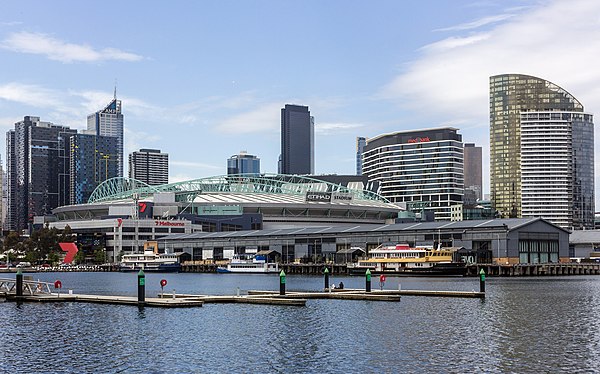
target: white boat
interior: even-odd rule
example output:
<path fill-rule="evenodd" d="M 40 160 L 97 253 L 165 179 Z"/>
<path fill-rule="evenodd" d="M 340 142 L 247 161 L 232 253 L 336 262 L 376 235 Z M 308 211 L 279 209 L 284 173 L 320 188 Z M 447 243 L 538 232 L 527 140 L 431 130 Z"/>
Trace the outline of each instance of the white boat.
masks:
<path fill-rule="evenodd" d="M 179 259 L 180 254 L 176 253 L 168 254 L 158 254 L 151 250 L 147 250 L 143 253 L 137 254 L 129 254 L 123 255 L 119 267 L 119 271 L 137 271 L 142 270 L 145 272 L 177 272 L 181 270 L 181 266 Z"/>
<path fill-rule="evenodd" d="M 279 271 L 278 264 L 267 262 L 266 258 L 260 255 L 238 254 L 233 257 L 226 267 L 224 266 L 220 266 L 216 269 L 218 273 L 278 273 Z"/>

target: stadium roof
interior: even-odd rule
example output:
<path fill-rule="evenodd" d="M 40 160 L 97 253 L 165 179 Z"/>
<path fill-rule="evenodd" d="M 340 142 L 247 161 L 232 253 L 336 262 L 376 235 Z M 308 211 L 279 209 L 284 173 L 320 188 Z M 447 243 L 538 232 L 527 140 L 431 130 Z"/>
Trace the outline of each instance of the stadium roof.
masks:
<path fill-rule="evenodd" d="M 150 186 L 135 179 L 119 177 L 106 180 L 95 189 L 89 198 L 88 203 L 131 199 L 135 196 L 142 199 L 161 192 L 172 192 L 188 201 L 196 201 L 203 198 L 203 194 L 212 193 L 208 201 L 216 199 L 219 193 L 228 195 L 223 202 L 231 202 L 231 199 L 241 199 L 247 203 L 250 195 L 255 202 L 261 202 L 260 195 L 269 195 L 262 202 L 272 202 L 272 195 L 280 195 L 282 199 L 291 198 L 290 202 L 300 202 L 299 197 L 302 197 L 302 203 L 307 192 L 343 193 L 352 195 L 353 201 L 377 201 L 389 204 L 389 201 L 376 193 L 366 190 L 354 189 L 310 177 L 293 175 L 265 174 L 259 175 L 239 174 L 237 175 L 228 175 L 216 176 L 156 186 Z"/>

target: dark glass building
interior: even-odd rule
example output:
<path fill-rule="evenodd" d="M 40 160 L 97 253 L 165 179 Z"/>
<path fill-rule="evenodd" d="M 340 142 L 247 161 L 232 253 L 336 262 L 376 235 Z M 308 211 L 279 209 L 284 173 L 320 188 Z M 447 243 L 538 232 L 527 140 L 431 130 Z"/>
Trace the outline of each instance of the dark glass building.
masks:
<path fill-rule="evenodd" d="M 482 148 L 471 143 L 466 143 L 464 146 L 464 177 L 465 191 L 471 191 L 474 196 L 475 200 L 479 200 L 483 198 L 482 191 Z"/>
<path fill-rule="evenodd" d="M 86 203 L 94 190 L 98 185 L 108 179 L 118 176 L 118 143 L 116 137 L 108 136 L 99 136 L 87 134 L 76 134 L 70 137 L 70 172 L 71 176 L 70 193 L 71 197 L 70 204 L 79 204 Z"/>
<path fill-rule="evenodd" d="M 240 174 L 245 174 L 260 175 L 260 159 L 256 156 L 248 154 L 242 150 L 238 155 L 234 155 L 227 159 L 227 175 Z"/>
<path fill-rule="evenodd" d="M 363 156 L 364 148 L 366 145 L 366 138 L 364 137 L 357 137 L 356 140 L 356 175 L 362 175 Z"/>
<path fill-rule="evenodd" d="M 8 229 L 17 231 L 28 229 L 35 216 L 49 215 L 54 208 L 68 204 L 70 200 L 69 149 L 69 136 L 76 134 L 76 130 L 46 122 L 42 122 L 39 117 L 26 116 L 23 121 L 15 123 L 15 129 L 7 132 L 7 165 L 8 187 Z"/>
<path fill-rule="evenodd" d="M 169 155 L 156 149 L 139 149 L 141 150 L 129 154 L 129 177 L 136 179 L 150 185 L 159 185 L 168 183 L 169 173 Z"/>
<path fill-rule="evenodd" d="M 279 163 L 279 174 L 292 174 L 305 175 L 314 173 L 314 117 L 311 116 L 307 106 L 291 105 L 287 104 L 281 110 L 281 153 Z"/>

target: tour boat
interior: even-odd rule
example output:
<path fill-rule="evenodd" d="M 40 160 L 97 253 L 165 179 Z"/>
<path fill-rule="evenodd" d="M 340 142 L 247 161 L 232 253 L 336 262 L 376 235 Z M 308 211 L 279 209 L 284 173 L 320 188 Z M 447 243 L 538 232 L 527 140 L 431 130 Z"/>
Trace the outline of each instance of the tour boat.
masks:
<path fill-rule="evenodd" d="M 433 249 L 433 247 L 419 247 L 415 248 L 411 247 L 407 244 L 397 244 L 395 245 L 382 245 L 369 251 L 369 256 L 367 259 L 359 260 L 357 264 L 353 266 L 349 269 L 352 274 L 364 274 L 368 268 L 374 274 L 420 275 L 465 275 L 466 271 L 466 265 L 462 262 L 454 261 L 455 248 L 443 248 Z"/>
<path fill-rule="evenodd" d="M 151 250 L 147 250 L 142 254 L 129 254 L 123 255 L 119 267 L 119 271 L 137 271 L 142 270 L 145 272 L 179 272 L 181 269 L 181 265 L 179 261 L 179 254 L 175 253 L 167 254 L 158 254 Z"/>
<path fill-rule="evenodd" d="M 279 273 L 278 263 L 269 263 L 264 256 L 256 255 L 239 254 L 234 256 L 226 266 L 221 266 L 217 267 L 217 273 Z"/>

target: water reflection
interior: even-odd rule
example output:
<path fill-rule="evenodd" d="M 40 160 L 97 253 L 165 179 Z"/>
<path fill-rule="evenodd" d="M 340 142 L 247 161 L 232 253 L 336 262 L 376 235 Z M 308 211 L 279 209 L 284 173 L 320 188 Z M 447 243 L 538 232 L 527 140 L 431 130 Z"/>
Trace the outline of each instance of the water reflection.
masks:
<path fill-rule="evenodd" d="M 0 335 L 0 367 L 2 371 L 53 372 L 204 372 L 345 372 L 543 372 L 554 371 L 595 372 L 600 358 L 600 283 L 598 277 L 565 277 L 561 278 L 519 278 L 509 279 L 487 278 L 487 300 L 413 297 L 403 297 L 401 302 L 386 302 L 331 300 L 309 300 L 305 307 L 229 304 L 207 304 L 201 308 L 169 309 L 77 303 L 0 303 L 3 331 Z M 244 292 L 250 289 L 278 289 L 278 277 L 193 274 L 168 275 L 169 285 L 184 293 L 235 294 L 238 286 Z M 136 294 L 136 278 L 116 273 L 68 274 L 41 275 L 61 279 L 65 288 L 73 288 L 77 293 Z M 400 281 L 402 289 L 471 290 L 479 286 L 476 278 L 429 279 L 389 278 L 385 285 L 395 289 Z M 289 276 L 288 290 L 314 290 L 323 287 L 323 278 Z M 337 277 L 330 282 L 343 281 L 348 288 L 365 287 L 362 277 Z M 147 295 L 160 292 L 160 280 L 165 275 L 147 277 Z"/>

